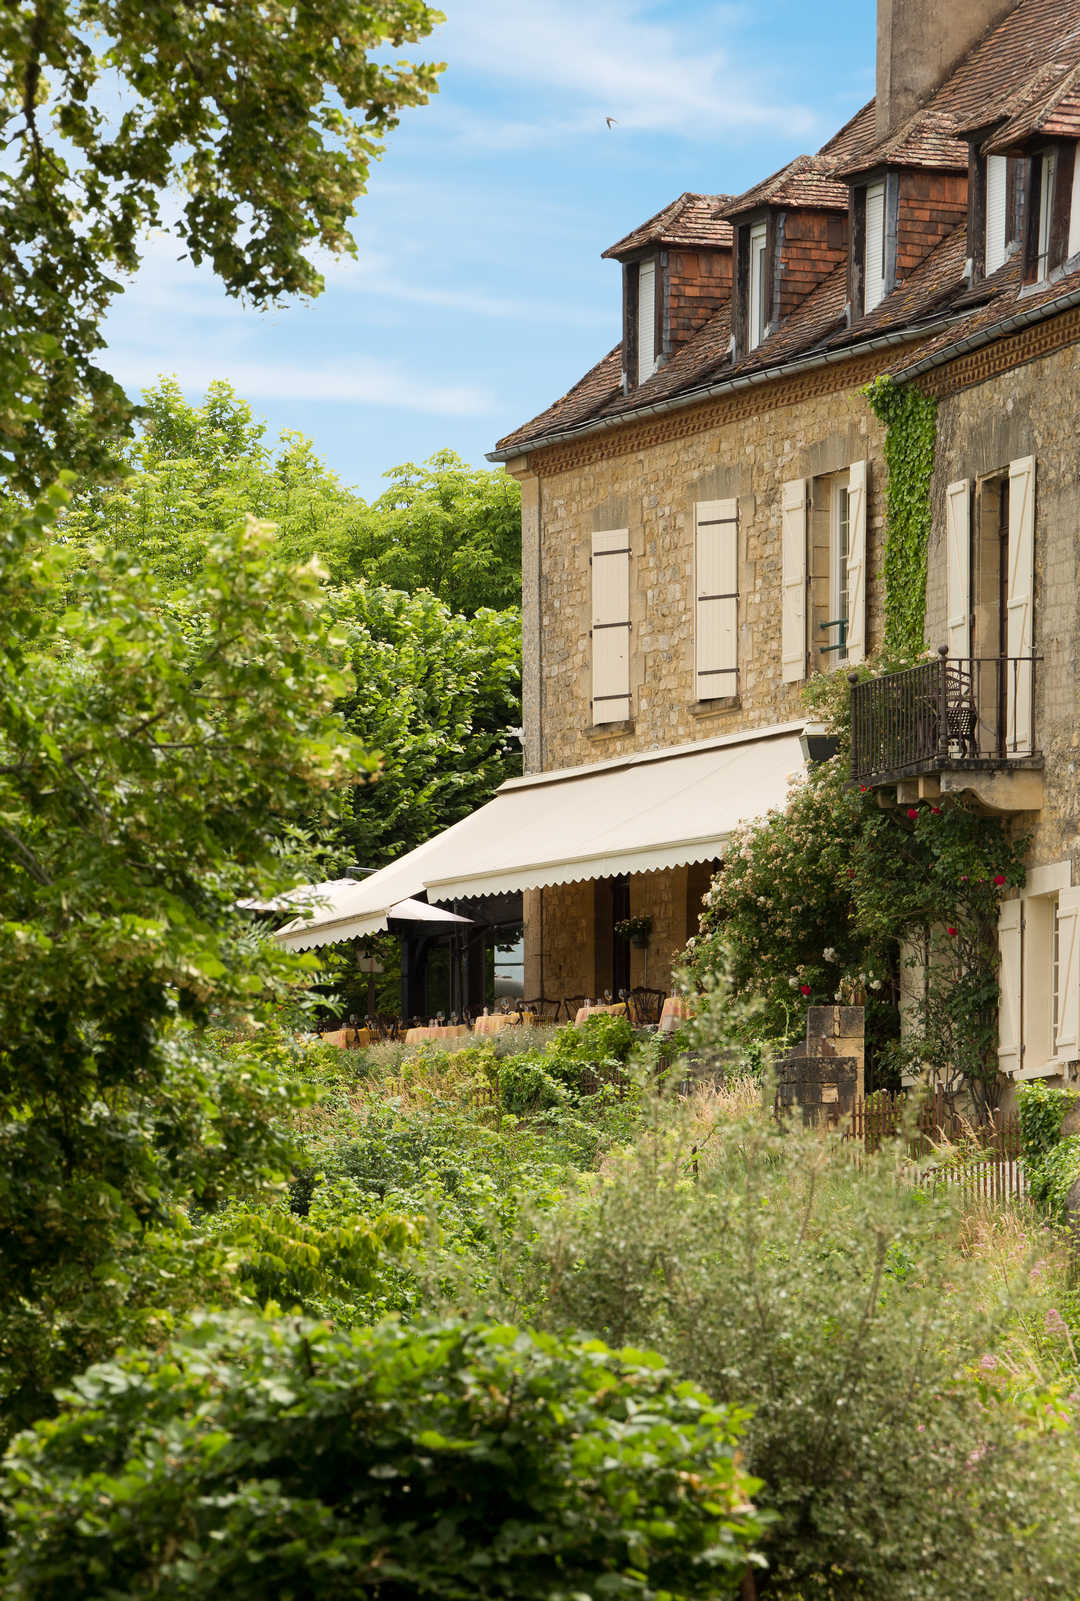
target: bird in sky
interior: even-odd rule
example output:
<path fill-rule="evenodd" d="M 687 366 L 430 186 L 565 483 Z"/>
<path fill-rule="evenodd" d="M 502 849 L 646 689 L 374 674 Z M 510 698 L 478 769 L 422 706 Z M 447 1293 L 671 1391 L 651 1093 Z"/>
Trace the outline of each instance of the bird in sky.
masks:
<path fill-rule="evenodd" d="M 609 131 L 617 123 L 617 119 L 611 116 L 607 116 L 605 119 Z"/>

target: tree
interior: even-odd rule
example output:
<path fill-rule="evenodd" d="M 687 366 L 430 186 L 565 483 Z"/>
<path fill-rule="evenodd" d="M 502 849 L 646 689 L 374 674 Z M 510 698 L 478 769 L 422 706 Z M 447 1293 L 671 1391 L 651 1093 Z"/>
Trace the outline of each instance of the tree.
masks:
<path fill-rule="evenodd" d="M 378 867 L 408 851 L 483 805 L 502 781 L 520 772 L 520 747 L 513 729 L 520 715 L 520 618 L 518 612 L 482 610 L 471 617 L 457 616 L 425 589 L 413 594 L 359 584 L 330 596 L 336 620 L 348 640 L 355 688 L 339 705 L 347 727 L 367 748 L 384 756 L 379 780 L 354 791 L 351 817 L 339 827 L 337 838 L 359 867 Z"/>
<path fill-rule="evenodd" d="M 273 534 L 253 523 L 208 547 L 199 578 L 185 588 L 164 585 L 124 552 L 100 553 L 92 563 L 48 536 L 63 495 L 58 489 L 31 512 L 4 511 L 0 527 L 0 1237 L 0 1410 L 9 1426 L 40 1416 L 52 1388 L 116 1340 L 141 1241 L 192 1197 L 205 1206 L 288 1169 L 290 1147 L 276 1126 L 284 1096 L 277 1073 L 223 1068 L 205 1057 L 185 1022 L 204 1023 L 215 1010 L 248 1017 L 281 991 L 281 958 L 243 938 L 232 909 L 240 896 L 273 892 L 298 879 L 287 858 L 304 843 L 295 830 L 333 791 L 374 766 L 331 712 L 349 682 L 326 622 L 318 574 L 268 560 Z"/>
<path fill-rule="evenodd" d="M 442 450 L 420 466 L 408 462 L 386 474 L 394 483 L 372 506 L 379 521 L 381 551 L 374 552 L 368 571 L 390 587 L 411 590 L 423 587 L 431 590 L 454 611 L 472 613 L 482 606 L 501 608 L 521 604 L 521 487 L 504 471 L 492 472 L 468 468 L 453 451 Z"/>
<path fill-rule="evenodd" d="M 337 585 L 364 579 L 402 590 L 431 589 L 452 611 L 470 614 L 484 607 L 504 609 L 520 602 L 520 489 L 504 470 L 471 469 L 451 450 L 440 451 L 421 467 L 407 463 L 388 472 L 395 486 L 369 505 L 321 462 L 311 441 L 296 431 L 282 434 L 275 450 L 250 406 L 224 380 L 210 384 L 201 407 L 188 403 L 175 379 L 163 378 L 144 394 L 139 435 L 121 448 L 120 458 L 128 476 L 120 483 L 85 482 L 65 520 L 65 537 L 125 545 L 164 577 L 181 577 L 197 570 L 208 531 L 225 531 L 247 513 L 276 523 L 280 553 L 299 562 L 317 554 Z"/>
<path fill-rule="evenodd" d="M 6 1564 L 5 1595 L 43 1601 L 120 1595 L 194 1601 L 227 1595 L 245 1601 L 280 1595 L 400 1601 L 419 1595 L 450 1601 L 549 1601 L 601 1594 L 615 1601 L 715 1601 L 735 1594 L 765 1523 L 748 1500 L 758 1485 L 741 1471 L 734 1452 L 743 1414 L 715 1407 L 691 1385 L 677 1383 L 658 1356 L 610 1351 L 598 1341 L 537 1335 L 450 1320 L 334 1334 L 327 1327 L 220 1318 L 199 1318 L 190 1332 L 165 1351 L 140 1353 L 80 1378 L 61 1418 L 20 1441 L 9 1461 L 6 1486 L 13 1538 Z"/>
<path fill-rule="evenodd" d="M 99 469 L 109 461 L 108 439 L 123 431 L 131 411 L 121 388 L 95 362 L 103 318 L 123 276 L 136 268 L 145 231 L 162 225 L 167 196 L 183 195 L 173 229 L 193 263 L 209 262 L 229 292 L 258 307 L 286 296 L 317 294 L 323 286 L 311 250 L 353 251 L 347 226 L 371 166 L 402 109 L 424 103 L 437 86 L 438 65 L 382 61 L 382 46 L 416 42 L 443 18 L 420 0 L 325 0 L 318 6 L 289 7 L 262 0 L 218 6 L 159 0 L 16 0 L 0 13 L 0 113 L 5 127 L 6 161 L 0 180 L 0 471 L 18 490 L 31 491 L 54 477 L 58 466 Z"/>

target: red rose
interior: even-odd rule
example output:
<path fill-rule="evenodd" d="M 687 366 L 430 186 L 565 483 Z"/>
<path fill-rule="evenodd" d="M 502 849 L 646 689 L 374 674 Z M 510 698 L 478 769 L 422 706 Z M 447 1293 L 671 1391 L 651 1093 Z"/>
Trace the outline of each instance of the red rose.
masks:
<path fill-rule="evenodd" d="M 948 927 L 946 931 L 949 936 L 957 936 L 957 929 L 954 927 Z"/>
<path fill-rule="evenodd" d="M 909 807 L 907 810 L 907 815 L 909 819 L 914 820 L 918 818 L 919 814 L 917 807 Z"/>
<path fill-rule="evenodd" d="M 993 876 L 993 883 L 996 887 L 1000 887 L 1006 884 L 1006 876 L 1000 873 Z"/>
<path fill-rule="evenodd" d="M 800 991 L 804 996 L 808 996 L 811 992 L 811 987 L 806 984 L 800 985 Z"/>
<path fill-rule="evenodd" d="M 931 807 L 930 809 L 933 815 L 941 815 L 941 809 L 937 807 Z"/>

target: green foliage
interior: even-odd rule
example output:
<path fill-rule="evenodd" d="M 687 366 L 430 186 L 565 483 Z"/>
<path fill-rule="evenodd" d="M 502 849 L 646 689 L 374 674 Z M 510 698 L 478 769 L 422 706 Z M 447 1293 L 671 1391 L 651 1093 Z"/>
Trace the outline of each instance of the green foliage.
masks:
<path fill-rule="evenodd" d="M 1072 1487 L 1080 1485 L 1075 1429 L 1075 1362 L 1058 1300 L 1065 1276 L 1044 1230 L 1025 1241 L 1018 1227 L 966 1217 L 950 1194 L 902 1181 L 895 1150 L 853 1164 L 847 1146 L 810 1131 L 781 1131 L 766 1113 L 709 1123 L 692 1102 L 681 1119 L 671 1110 L 630 1149 L 606 1158 L 603 1174 L 534 1222 L 535 1237 L 516 1248 L 528 1267 L 492 1304 L 513 1318 L 522 1305 L 546 1328 L 590 1330 L 605 1341 L 652 1345 L 681 1373 L 721 1399 L 749 1406 L 745 1459 L 780 1518 L 768 1538 L 768 1595 L 782 1601 L 850 1601 L 867 1596 L 879 1601 L 1017 1601 L 1017 1597 L 1080 1594 L 1080 1516 Z"/>
<path fill-rule="evenodd" d="M 444 603 L 425 590 L 412 595 L 361 584 L 331 593 L 330 606 L 347 639 L 356 688 L 338 704 L 347 728 L 384 759 L 379 781 L 355 791 L 351 817 L 338 832 L 339 844 L 360 867 L 378 867 L 408 851 L 485 804 L 503 780 L 520 772 L 520 746 L 510 731 L 520 719 L 520 614 L 482 610 L 470 618 L 452 614 Z"/>
<path fill-rule="evenodd" d="M 689 979 L 706 991 L 722 972 L 735 997 L 760 997 L 761 1009 L 748 1014 L 740 1038 L 766 1037 L 781 1043 L 803 1035 L 806 1005 L 856 1001 L 867 1005 L 867 1035 L 880 1069 L 898 1027 L 898 946 L 903 940 L 931 965 L 928 992 L 907 1050 L 912 1066 L 927 1064 L 950 1092 L 963 1087 L 985 1104 L 996 1101 L 998 1085 L 996 1037 L 997 916 L 1002 896 L 1023 882 L 1027 840 L 1012 838 L 1006 822 L 981 816 L 953 798 L 882 811 L 870 790 L 860 791 L 850 784 L 846 684 L 837 677 L 810 686 L 816 710 L 830 717 L 840 743 L 836 756 L 812 766 L 785 806 L 736 834 L 708 894 L 699 934 L 690 941 L 685 955 Z"/>
<path fill-rule="evenodd" d="M 57 490 L 39 508 L 0 520 L 0 1231 L 6 1243 L 0 1274 L 0 1411 L 9 1422 L 38 1416 L 53 1385 L 110 1347 L 131 1303 L 140 1242 L 191 1196 L 207 1207 L 287 1170 L 290 1159 L 280 1075 L 256 1060 L 228 1069 L 202 1051 L 191 1028 L 218 1010 L 242 1016 L 287 993 L 297 965 L 258 945 L 235 921 L 237 898 L 281 889 L 290 862 L 306 863 L 294 826 L 371 763 L 330 712 L 348 686 L 339 644 L 326 631 L 316 577 L 266 560 L 271 536 L 254 523 L 210 546 L 197 586 L 168 592 L 125 553 L 103 553 L 87 566 L 46 531 L 63 498 Z"/>
<path fill-rule="evenodd" d="M 1054 1088 L 1039 1079 L 1020 1086 L 1017 1097 L 1023 1157 L 1026 1163 L 1035 1163 L 1048 1154 L 1059 1142 L 1064 1119 L 1067 1113 L 1080 1099 L 1080 1093 L 1074 1090 Z"/>
<path fill-rule="evenodd" d="M 452 451 L 442 450 L 421 466 L 406 464 L 387 473 L 395 485 L 370 505 L 343 484 L 319 459 L 311 442 L 298 432 L 283 433 L 273 449 L 265 426 L 226 381 L 210 383 L 202 406 L 189 404 L 175 379 L 163 378 L 144 393 L 138 437 L 120 447 L 121 483 L 85 483 L 64 520 L 65 538 L 127 547 L 155 574 L 170 581 L 192 576 L 201 566 L 208 535 L 223 533 L 248 513 L 274 523 L 281 557 L 301 563 L 317 556 L 335 585 L 370 584 L 410 592 L 428 588 L 453 612 L 469 615 L 484 608 L 509 609 L 520 604 L 520 489 L 504 471 L 471 469 Z"/>
<path fill-rule="evenodd" d="M 660 1358 L 636 1351 L 612 1352 L 600 1343 L 443 1321 L 406 1329 L 392 1323 L 346 1337 L 316 1325 L 290 1327 L 235 1319 L 202 1320 L 174 1347 L 96 1368 L 79 1380 L 60 1418 L 20 1441 L 6 1471 L 12 1537 L 5 1594 L 40 1601 L 119 1594 L 188 1601 L 317 1595 L 324 1601 L 364 1594 L 552 1601 L 590 1594 L 655 1601 L 734 1596 L 764 1525 L 747 1498 L 757 1487 L 736 1464 L 740 1412 L 716 1408 L 694 1387 L 676 1382 Z"/>
<path fill-rule="evenodd" d="M 911 385 L 900 385 L 885 375 L 875 380 L 863 391 L 875 416 L 886 424 L 885 457 L 888 476 L 886 494 L 886 536 L 883 566 L 885 582 L 885 615 L 884 648 L 886 652 L 916 654 L 923 648 L 928 547 L 932 521 L 931 485 L 936 437 L 937 402 Z"/>
<path fill-rule="evenodd" d="M 437 66 L 387 60 L 384 50 L 423 38 L 442 17 L 419 0 L 328 0 L 317 8 L 284 8 L 264 2 L 208 8 L 165 0 L 17 0 L 0 11 L 0 86 L 7 151 L 0 187 L 0 229 L 6 244 L 0 276 L 0 374 L 2 385 L 0 472 L 20 491 L 33 493 L 56 477 L 57 464 L 96 471 L 109 463 L 109 440 L 126 426 L 132 410 L 120 386 L 94 363 L 105 342 L 101 324 L 124 276 L 137 268 L 146 233 L 162 226 L 166 196 L 180 204 L 173 230 L 193 263 L 208 262 L 229 291 L 257 306 L 323 288 L 311 251 L 355 252 L 348 224 L 371 167 L 402 108 L 423 104 L 437 86 Z"/>
<path fill-rule="evenodd" d="M 1018 1102 L 1023 1159 L 1029 1194 L 1033 1204 L 1059 1224 L 1069 1221 L 1066 1203 L 1071 1186 L 1080 1175 L 1080 1135 L 1072 1134 L 1063 1138 L 1062 1131 L 1065 1117 L 1080 1101 L 1080 1091 L 1054 1088 L 1037 1080 L 1019 1087 Z"/>

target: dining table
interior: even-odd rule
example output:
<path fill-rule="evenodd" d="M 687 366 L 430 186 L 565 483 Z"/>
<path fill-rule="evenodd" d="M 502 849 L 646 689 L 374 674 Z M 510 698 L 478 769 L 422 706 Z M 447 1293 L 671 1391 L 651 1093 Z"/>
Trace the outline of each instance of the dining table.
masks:
<path fill-rule="evenodd" d="M 366 1027 L 355 1027 L 347 1026 L 336 1030 L 320 1034 L 321 1042 L 341 1048 L 355 1049 L 367 1047 L 371 1042 L 371 1030 Z"/>
<path fill-rule="evenodd" d="M 470 1030 L 468 1024 L 453 1024 L 449 1025 L 427 1025 L 408 1028 L 403 1041 L 407 1044 L 421 1043 L 428 1040 L 451 1039 L 469 1036 Z"/>
<path fill-rule="evenodd" d="M 576 1024 L 582 1024 L 589 1016 L 598 1015 L 614 1015 L 628 1016 L 626 1002 L 620 1001 L 607 1004 L 594 1004 L 588 1003 L 578 1008 L 574 1020 Z"/>
<path fill-rule="evenodd" d="M 536 1014 L 531 1011 L 518 1012 L 511 1011 L 486 1014 L 476 1017 L 473 1024 L 473 1034 L 484 1036 L 494 1035 L 508 1028 L 520 1026 L 532 1027 L 536 1025 Z"/>

